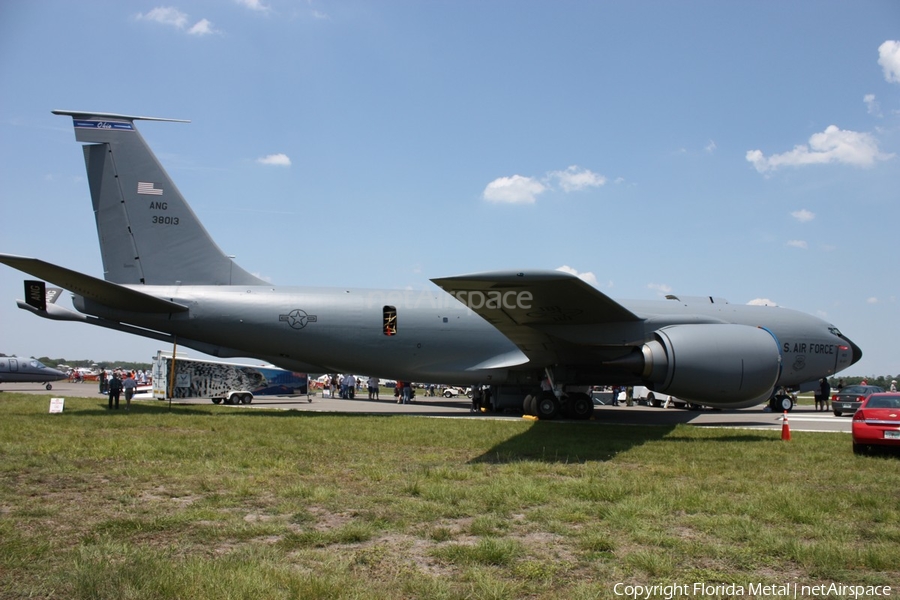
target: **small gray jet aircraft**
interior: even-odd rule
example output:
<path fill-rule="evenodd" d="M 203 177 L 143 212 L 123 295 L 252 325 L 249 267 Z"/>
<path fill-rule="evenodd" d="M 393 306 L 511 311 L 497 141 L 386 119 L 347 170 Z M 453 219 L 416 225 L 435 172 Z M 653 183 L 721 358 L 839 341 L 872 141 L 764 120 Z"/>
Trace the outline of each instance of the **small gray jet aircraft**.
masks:
<path fill-rule="evenodd" d="M 83 150 L 103 260 L 104 280 L 33 258 L 0 254 L 0 262 L 71 291 L 76 312 L 37 300 L 18 304 L 44 318 L 82 322 L 182 345 L 219 357 L 248 356 L 295 371 L 359 373 L 408 381 L 434 381 L 463 386 L 490 385 L 495 398 L 512 398 L 527 413 L 550 419 L 560 414 L 581 419 L 591 416 L 594 406 L 587 391 L 590 385 L 643 385 L 658 392 L 714 407 L 749 407 L 771 399 L 788 410 L 791 399 L 777 390 L 792 389 L 840 371 L 861 359 L 861 350 L 831 324 L 810 315 L 780 307 L 733 305 L 713 297 L 676 297 L 655 301 L 615 301 L 573 275 L 557 271 L 514 270 L 432 279 L 439 289 L 425 292 L 349 288 L 283 287 L 269 284 L 239 267 L 215 244 L 138 131 L 136 120 L 171 121 L 175 120 L 101 113 L 58 110 L 53 113 L 72 117 L 77 141 L 85 143 Z"/>
<path fill-rule="evenodd" d="M 0 382 L 9 382 L 44 383 L 47 390 L 52 390 L 51 382 L 66 379 L 67 374 L 59 370 L 45 366 L 39 361 L 31 358 L 11 357 L 0 357 Z"/>

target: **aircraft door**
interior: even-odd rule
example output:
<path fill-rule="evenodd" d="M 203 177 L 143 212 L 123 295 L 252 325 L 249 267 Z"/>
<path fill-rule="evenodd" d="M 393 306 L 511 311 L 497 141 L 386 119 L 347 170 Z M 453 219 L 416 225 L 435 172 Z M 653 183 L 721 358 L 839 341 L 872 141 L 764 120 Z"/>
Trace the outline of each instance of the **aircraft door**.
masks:
<path fill-rule="evenodd" d="M 15 373 L 18 372 L 18 362 L 16 359 L 12 358 L 10 359 L 9 360 L 9 369 L 11 373 Z"/>

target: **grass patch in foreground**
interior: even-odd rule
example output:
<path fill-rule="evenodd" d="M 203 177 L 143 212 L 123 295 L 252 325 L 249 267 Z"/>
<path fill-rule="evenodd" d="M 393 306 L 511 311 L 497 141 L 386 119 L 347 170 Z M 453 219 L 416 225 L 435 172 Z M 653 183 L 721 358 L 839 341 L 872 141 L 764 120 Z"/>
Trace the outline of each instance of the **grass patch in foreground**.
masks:
<path fill-rule="evenodd" d="M 900 581 L 900 473 L 896 457 L 854 457 L 848 435 L 795 432 L 790 443 L 780 442 L 779 433 L 685 427 L 616 427 L 596 424 L 334 415 L 211 406 L 167 406 L 159 402 L 138 403 L 129 414 L 105 411 L 98 399 L 68 399 L 63 415 L 47 415 L 48 398 L 4 393 L 0 398 L 0 597 L 142 598 L 614 598 L 614 583 L 708 582 L 890 585 Z"/>

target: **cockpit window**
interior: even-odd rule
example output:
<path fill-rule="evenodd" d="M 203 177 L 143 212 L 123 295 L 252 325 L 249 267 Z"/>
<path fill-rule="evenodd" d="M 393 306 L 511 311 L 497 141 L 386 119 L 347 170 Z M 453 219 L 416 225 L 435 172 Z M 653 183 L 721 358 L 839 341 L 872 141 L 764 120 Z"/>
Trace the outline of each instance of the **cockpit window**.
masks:
<path fill-rule="evenodd" d="M 843 336 L 839 329 L 833 325 L 828 328 L 829 332 L 836 336 L 840 337 L 844 337 Z"/>

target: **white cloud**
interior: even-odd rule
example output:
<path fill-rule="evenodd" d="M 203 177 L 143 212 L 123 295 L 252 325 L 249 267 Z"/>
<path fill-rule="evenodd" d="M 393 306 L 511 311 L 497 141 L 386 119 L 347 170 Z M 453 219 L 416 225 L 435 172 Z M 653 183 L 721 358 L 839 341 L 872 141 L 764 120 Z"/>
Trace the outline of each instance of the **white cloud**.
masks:
<path fill-rule="evenodd" d="M 838 163 L 861 167 L 872 167 L 877 160 L 885 160 L 893 156 L 879 152 L 877 141 L 871 134 L 840 129 L 831 124 L 824 132 L 813 134 L 809 140 L 809 145 L 797 145 L 791 151 L 766 157 L 759 149 L 746 152 L 746 160 L 754 165 L 757 171 L 761 173 L 772 171 L 784 166 L 801 166 L 815 164 Z"/>
<path fill-rule="evenodd" d="M 900 83 L 900 41 L 892 40 L 887 40 L 879 46 L 879 55 L 878 64 L 882 66 L 884 73 L 885 80 L 894 83 Z"/>
<path fill-rule="evenodd" d="M 145 13 L 136 15 L 137 20 L 146 20 L 173 27 L 179 30 L 185 31 L 189 34 L 194 35 L 206 35 L 215 33 L 219 33 L 207 19 L 201 19 L 193 25 L 188 28 L 189 19 L 188 15 L 173 7 L 156 7 Z"/>
<path fill-rule="evenodd" d="M 553 171 L 547 174 L 549 180 L 557 180 L 561 188 L 566 192 L 579 191 L 589 187 L 600 187 L 606 183 L 606 178 L 587 169 L 582 169 L 576 165 L 568 167 L 565 171 Z"/>
<path fill-rule="evenodd" d="M 787 246 L 796 248 L 801 249 L 808 249 L 808 245 L 806 241 L 802 240 L 789 240 L 786 244 Z"/>
<path fill-rule="evenodd" d="M 493 202 L 515 204 L 534 204 L 537 196 L 548 189 L 536 179 L 515 174 L 511 177 L 501 177 L 489 183 L 483 193 L 483 198 L 488 201 Z"/>
<path fill-rule="evenodd" d="M 815 214 L 805 209 L 801 209 L 790 213 L 796 220 L 802 223 L 811 221 L 815 218 Z"/>
<path fill-rule="evenodd" d="M 715 142 L 716 141 L 710 140 L 708 144 L 705 147 L 706 152 L 711 153 L 716 152 L 714 151 L 718 148 Z"/>
<path fill-rule="evenodd" d="M 575 269 L 566 265 L 564 265 L 557 268 L 556 270 L 568 273 L 576 276 L 580 279 L 591 285 L 595 286 L 599 285 L 597 279 L 593 272 L 588 272 L 580 273 Z"/>
<path fill-rule="evenodd" d="M 672 293 L 672 287 L 666 284 L 659 284 L 651 283 L 646 286 L 650 289 L 654 290 L 660 295 L 668 295 Z"/>
<path fill-rule="evenodd" d="M 778 306 L 778 304 L 771 300 L 766 298 L 759 298 L 751 300 L 747 303 L 748 305 L 759 306 Z"/>
<path fill-rule="evenodd" d="M 137 19 L 153 21 L 161 24 L 173 26 L 179 29 L 184 29 L 188 21 L 188 15 L 180 11 L 173 7 L 157 7 L 149 11 L 145 14 L 138 14 Z"/>
<path fill-rule="evenodd" d="M 186 32 L 192 35 L 206 35 L 216 33 L 218 33 L 218 31 L 214 29 L 210 21 L 204 18 L 199 21 Z"/>
<path fill-rule="evenodd" d="M 515 204 L 532 204 L 536 202 L 537 196 L 557 186 L 565 193 L 580 191 L 592 187 L 599 187 L 605 185 L 607 181 L 605 176 L 595 173 L 588 169 L 573 165 L 564 170 L 548 172 L 542 180 L 536 178 L 519 175 L 498 178 L 488 184 L 483 193 L 483 197 L 486 201 Z"/>
<path fill-rule="evenodd" d="M 879 104 L 876 100 L 875 94 L 866 94 L 863 99 L 863 100 L 867 107 L 868 114 L 875 116 L 881 117 L 882 115 Z"/>
<path fill-rule="evenodd" d="M 261 0 L 236 0 L 238 4 L 255 11 L 264 12 L 268 12 L 271 8 L 263 4 Z"/>
<path fill-rule="evenodd" d="M 273 154 L 257 159 L 258 163 L 266 165 L 283 166 L 291 166 L 291 161 L 289 157 L 281 152 L 277 154 Z"/>
<path fill-rule="evenodd" d="M 877 297 L 871 297 L 867 299 L 867 303 L 870 304 L 877 304 L 879 301 Z"/>

